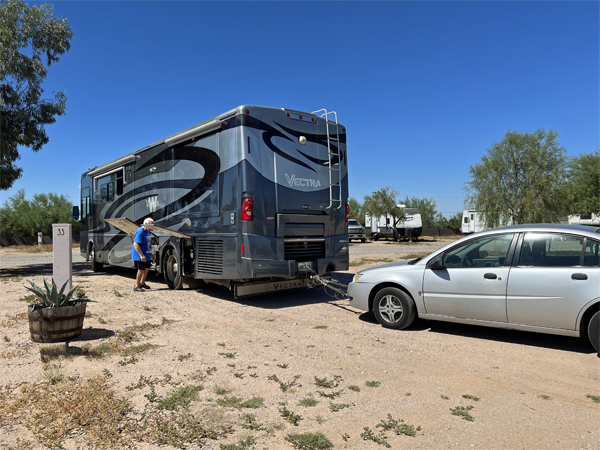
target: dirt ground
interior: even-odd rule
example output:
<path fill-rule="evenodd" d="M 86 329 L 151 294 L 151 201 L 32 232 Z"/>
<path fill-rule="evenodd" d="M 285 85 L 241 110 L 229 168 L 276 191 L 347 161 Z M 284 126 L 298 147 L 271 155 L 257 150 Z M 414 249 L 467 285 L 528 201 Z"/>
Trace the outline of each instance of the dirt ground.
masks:
<path fill-rule="evenodd" d="M 102 389 L 127 402 L 129 411 L 119 419 L 130 425 L 140 423 L 148 430 L 147 417 L 170 417 L 156 406 L 178 388 L 199 385 L 196 399 L 184 410 L 206 429 L 228 428 L 223 435 L 177 446 L 192 449 L 293 449 L 286 435 L 322 432 L 337 449 L 495 449 L 600 449 L 600 405 L 590 397 L 600 395 L 600 360 L 587 342 L 573 338 L 453 324 L 419 321 L 406 331 L 387 330 L 378 325 L 373 314 L 349 308 L 347 300 L 329 296 L 322 288 L 237 300 L 223 287 L 170 291 L 161 279 L 149 277 L 150 292 L 133 293 L 134 272 L 108 267 L 101 273 L 92 273 L 86 263 L 74 252 L 74 284 L 79 284 L 91 300 L 81 336 L 68 344 L 68 355 L 42 362 L 40 351 L 50 345 L 31 343 L 26 314 L 26 280 L 39 284 L 52 276 L 52 255 L 29 254 L 6 248 L 0 250 L 1 284 L 0 347 L 0 449 L 46 448 L 49 428 L 70 420 L 72 410 L 65 408 L 47 424 L 43 416 L 51 413 L 34 403 L 24 407 L 32 386 L 50 386 L 51 404 L 67 404 L 77 385 L 100 376 L 104 384 Z M 450 241 L 430 241 L 419 243 L 351 243 L 351 270 L 337 276 L 346 283 L 359 269 L 435 249 Z M 159 448 L 157 436 L 176 433 L 164 424 L 155 435 L 127 433 L 122 423 L 112 439 L 117 448 L 148 449 Z M 67 449 L 92 447 L 91 433 L 84 423 L 69 429 L 60 440 Z M 395 434 L 389 415 L 400 424 L 414 425 L 415 435 Z M 102 417 L 100 403 L 86 410 L 86 417 Z M 240 401 L 263 399 L 257 408 L 242 407 Z M 100 358 L 92 351 L 103 346 L 112 349 Z M 452 413 L 458 409 L 472 417 L 472 422 Z M 160 448 L 177 448 L 163 443 Z"/>

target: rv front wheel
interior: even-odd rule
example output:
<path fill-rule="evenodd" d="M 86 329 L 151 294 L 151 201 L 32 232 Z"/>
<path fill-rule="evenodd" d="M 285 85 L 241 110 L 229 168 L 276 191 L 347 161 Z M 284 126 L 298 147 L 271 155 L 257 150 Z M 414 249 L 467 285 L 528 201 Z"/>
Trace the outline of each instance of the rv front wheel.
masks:
<path fill-rule="evenodd" d="M 91 267 L 93 271 L 93 272 L 97 272 L 101 271 L 103 267 L 103 263 L 98 262 L 96 258 L 95 251 L 93 243 L 90 247 L 89 256 L 90 261 L 91 259 Z"/>
<path fill-rule="evenodd" d="M 180 262 L 177 252 L 171 248 L 167 250 L 164 259 L 164 277 L 167 284 L 169 288 L 174 290 L 178 290 L 182 289 L 183 283 L 183 278 L 181 272 L 182 268 Z"/>

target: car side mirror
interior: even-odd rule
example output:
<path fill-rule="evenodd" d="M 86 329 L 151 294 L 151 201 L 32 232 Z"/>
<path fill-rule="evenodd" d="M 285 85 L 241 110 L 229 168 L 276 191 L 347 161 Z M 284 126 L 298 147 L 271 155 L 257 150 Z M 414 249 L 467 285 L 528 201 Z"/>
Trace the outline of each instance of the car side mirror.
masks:
<path fill-rule="evenodd" d="M 428 268 L 432 270 L 444 270 L 445 268 L 443 264 L 443 254 L 441 254 L 436 256 L 428 262 L 427 267 Z"/>
<path fill-rule="evenodd" d="M 74 206 L 72 207 L 72 211 L 73 219 L 75 220 L 79 220 L 79 206 Z"/>

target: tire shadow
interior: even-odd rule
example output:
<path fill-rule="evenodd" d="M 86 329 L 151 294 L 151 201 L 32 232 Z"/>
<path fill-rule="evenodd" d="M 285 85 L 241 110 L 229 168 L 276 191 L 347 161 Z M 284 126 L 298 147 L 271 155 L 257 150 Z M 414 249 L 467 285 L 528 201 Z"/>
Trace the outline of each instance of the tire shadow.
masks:
<path fill-rule="evenodd" d="M 564 336 L 497 328 L 447 322 L 416 319 L 412 325 L 405 329 L 397 332 L 412 332 L 425 331 L 437 334 L 458 336 L 484 340 L 488 340 L 512 344 L 551 349 L 586 354 L 597 353 L 586 339 Z M 372 311 L 360 315 L 358 320 L 380 326 Z"/>

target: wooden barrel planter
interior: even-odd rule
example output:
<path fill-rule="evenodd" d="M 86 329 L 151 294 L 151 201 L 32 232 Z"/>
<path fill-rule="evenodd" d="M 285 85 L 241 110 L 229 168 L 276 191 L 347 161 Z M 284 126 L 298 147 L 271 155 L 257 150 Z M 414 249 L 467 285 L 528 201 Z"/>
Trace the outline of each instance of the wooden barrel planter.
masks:
<path fill-rule="evenodd" d="M 65 342 L 79 336 L 82 331 L 84 318 L 86 310 L 87 302 L 78 302 L 74 305 L 56 307 L 40 308 L 33 310 L 34 305 L 29 305 L 28 312 L 30 334 L 32 342 L 44 343 Z"/>

